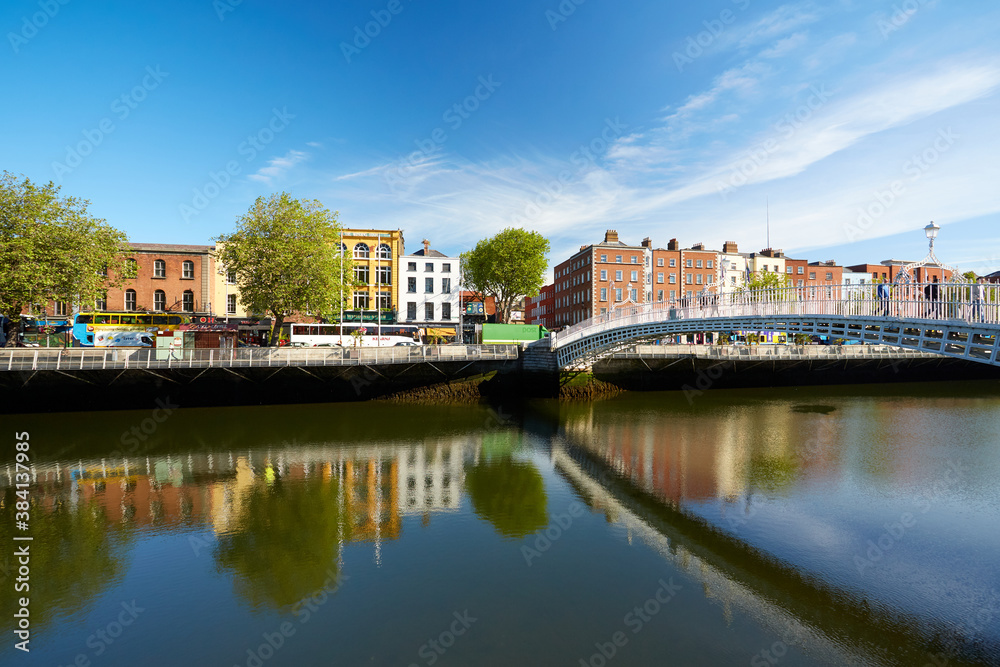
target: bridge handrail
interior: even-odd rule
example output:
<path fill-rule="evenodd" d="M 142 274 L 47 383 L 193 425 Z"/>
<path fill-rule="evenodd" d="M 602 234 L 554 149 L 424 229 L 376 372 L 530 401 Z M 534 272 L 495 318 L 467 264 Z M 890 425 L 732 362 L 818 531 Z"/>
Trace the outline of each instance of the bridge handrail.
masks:
<path fill-rule="evenodd" d="M 1000 285 L 967 283 L 914 283 L 888 286 L 888 295 L 880 295 L 876 284 L 856 285 L 850 284 L 776 288 L 719 293 L 711 293 L 675 300 L 619 307 L 551 334 L 551 348 L 555 349 L 600 332 L 625 326 L 666 320 L 713 319 L 831 315 L 853 317 L 885 317 L 906 320 L 942 319 L 992 325 L 1000 324 Z M 977 300 L 978 288 L 982 288 L 982 298 Z M 719 322 L 719 329 L 726 329 L 725 322 Z"/>
<path fill-rule="evenodd" d="M 52 370 L 65 372 L 79 370 L 142 370 L 196 368 L 279 368 L 285 366 L 332 366 L 462 361 L 489 361 L 518 359 L 519 349 L 516 345 L 431 345 L 425 346 L 342 348 L 252 348 L 218 349 L 92 348 L 16 348 L 0 349 L 0 371 L 25 371 Z"/>

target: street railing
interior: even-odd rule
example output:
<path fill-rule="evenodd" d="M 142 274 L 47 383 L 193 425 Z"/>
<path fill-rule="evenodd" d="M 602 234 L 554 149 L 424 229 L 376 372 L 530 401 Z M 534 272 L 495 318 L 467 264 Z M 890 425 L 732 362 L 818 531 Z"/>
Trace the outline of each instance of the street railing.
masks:
<path fill-rule="evenodd" d="M 671 320 L 789 317 L 827 315 L 862 318 L 888 318 L 902 320 L 951 320 L 971 324 L 1000 325 L 1000 284 L 979 285 L 968 283 L 910 283 L 889 286 L 886 292 L 880 293 L 876 285 L 835 285 L 775 288 L 717 294 L 708 293 L 678 300 L 620 307 L 576 324 L 551 335 L 551 347 L 557 349 L 585 337 L 626 326 Z"/>
<path fill-rule="evenodd" d="M 0 349 L 0 371 L 24 371 L 47 370 L 66 371 L 81 370 L 217 368 L 278 368 L 288 366 L 336 366 L 449 362 L 517 360 L 519 352 L 518 345 L 503 345 L 435 346 L 420 346 L 341 348 L 265 348 L 197 349 L 109 348 L 22 348 Z"/>

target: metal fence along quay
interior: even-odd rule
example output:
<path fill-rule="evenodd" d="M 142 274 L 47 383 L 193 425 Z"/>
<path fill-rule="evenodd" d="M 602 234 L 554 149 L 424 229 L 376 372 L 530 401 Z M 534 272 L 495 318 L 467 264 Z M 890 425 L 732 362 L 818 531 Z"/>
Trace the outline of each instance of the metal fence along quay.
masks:
<path fill-rule="evenodd" d="M 512 345 L 449 346 L 407 346 L 379 348 L 269 348 L 199 349 L 61 348 L 37 348 L 0 350 L 0 371 L 23 371 L 120 370 L 135 369 L 140 370 L 181 368 L 276 368 L 286 366 L 338 366 L 476 361 L 494 361 L 517 360 L 519 347 Z"/>
<path fill-rule="evenodd" d="M 557 353 L 559 366 L 567 367 L 583 360 L 594 360 L 642 340 L 691 332 L 776 331 L 821 335 L 916 350 L 1000 365 L 998 338 L 1000 331 L 1000 286 L 962 283 L 903 283 L 879 292 L 876 285 L 836 285 L 796 288 L 779 288 L 717 294 L 706 294 L 670 302 L 621 306 L 551 335 L 550 346 Z"/>

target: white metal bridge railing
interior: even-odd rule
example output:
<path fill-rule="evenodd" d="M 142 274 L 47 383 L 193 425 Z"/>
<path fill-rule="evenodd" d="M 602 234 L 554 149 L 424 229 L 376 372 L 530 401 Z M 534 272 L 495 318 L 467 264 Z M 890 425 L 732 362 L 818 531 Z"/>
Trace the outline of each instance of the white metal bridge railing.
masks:
<path fill-rule="evenodd" d="M 958 320 L 970 324 L 1000 325 L 1000 284 L 979 285 L 967 283 L 908 283 L 888 286 L 888 294 L 879 294 L 876 284 L 776 288 L 718 294 L 709 293 L 677 300 L 619 307 L 551 334 L 551 348 L 556 349 L 601 332 L 637 324 L 671 320 L 682 320 L 830 315 L 851 318 L 889 318 L 903 320 Z"/>
<path fill-rule="evenodd" d="M 60 348 L 20 348 L 0 349 L 0 371 L 29 371 L 48 370 L 61 371 L 86 370 L 245 368 L 278 368 L 286 366 L 332 366 L 514 360 L 518 359 L 519 347 L 512 345 L 478 345 L 462 346 L 448 345 L 444 346 L 407 346 L 379 348 L 268 348 L 204 349 Z"/>

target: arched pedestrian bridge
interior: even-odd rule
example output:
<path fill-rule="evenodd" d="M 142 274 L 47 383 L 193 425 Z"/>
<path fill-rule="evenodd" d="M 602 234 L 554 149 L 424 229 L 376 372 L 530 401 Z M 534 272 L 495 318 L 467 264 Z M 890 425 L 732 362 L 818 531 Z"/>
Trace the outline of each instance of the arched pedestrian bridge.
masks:
<path fill-rule="evenodd" d="M 589 363 L 636 343 L 674 335 L 703 332 L 766 331 L 820 335 L 937 354 L 1000 366 L 1000 285 L 982 286 L 983 297 L 978 300 L 974 284 L 934 284 L 932 291 L 919 284 L 897 285 L 879 296 L 874 285 L 763 289 L 717 295 L 711 294 L 671 303 L 664 302 L 620 307 L 552 334 L 548 341 L 562 369 Z"/>

